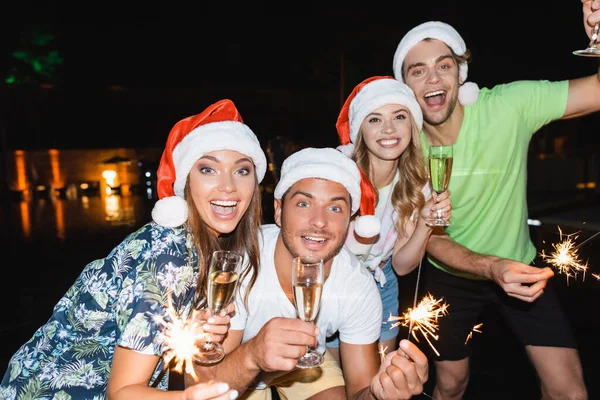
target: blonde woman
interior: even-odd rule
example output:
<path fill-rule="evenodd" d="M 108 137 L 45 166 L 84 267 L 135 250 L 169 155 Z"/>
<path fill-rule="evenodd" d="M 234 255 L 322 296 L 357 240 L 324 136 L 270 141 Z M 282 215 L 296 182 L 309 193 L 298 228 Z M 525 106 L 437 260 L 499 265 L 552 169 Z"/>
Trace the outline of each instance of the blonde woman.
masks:
<path fill-rule="evenodd" d="M 391 76 L 375 76 L 367 79 L 357 85 L 347 99 L 339 115 L 336 126 L 341 145 L 337 148 L 353 159 L 364 173 L 362 187 L 371 189 L 373 202 L 361 205 L 361 216 L 353 222 L 348 234 L 346 244 L 357 256 L 363 265 L 372 272 L 380 292 L 383 304 L 383 317 L 380 340 L 380 344 L 388 353 L 396 348 L 399 327 L 392 329 L 386 322 L 390 315 L 398 315 L 399 309 L 397 275 L 405 275 L 414 270 L 423 256 L 432 228 L 426 225 L 426 220 L 434 217 L 439 208 L 447 219 L 451 214 L 451 202 L 447 191 L 438 196 L 430 190 L 419 134 L 423 120 L 421 110 L 411 89 Z M 365 214 L 373 214 L 380 222 L 380 228 L 372 230 L 363 222 Z M 336 348 L 338 341 L 334 339 L 327 344 L 331 348 Z M 367 202 L 369 196 L 363 195 L 363 202 Z"/>

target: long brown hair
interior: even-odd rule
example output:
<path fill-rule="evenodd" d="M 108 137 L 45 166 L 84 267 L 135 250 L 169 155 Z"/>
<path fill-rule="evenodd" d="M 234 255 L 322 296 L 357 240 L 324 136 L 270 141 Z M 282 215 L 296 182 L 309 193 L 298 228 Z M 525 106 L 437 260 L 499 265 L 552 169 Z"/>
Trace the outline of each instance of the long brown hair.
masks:
<path fill-rule="evenodd" d="M 192 198 L 188 175 L 184 191 L 184 196 L 187 202 L 189 215 L 186 224 L 186 228 L 193 238 L 193 245 L 198 255 L 198 278 L 195 297 L 195 307 L 199 307 L 206 302 L 208 270 L 213 252 L 217 250 L 234 250 L 247 257 L 248 264 L 240 274 L 239 281 L 243 281 L 247 275 L 251 274 L 250 281 L 246 291 L 243 295 L 246 306 L 249 293 L 255 282 L 258 272 L 260 257 L 258 238 L 258 233 L 262 218 L 261 194 L 257 180 L 252 198 L 249 207 L 234 230 L 228 234 L 224 234 L 219 237 L 215 236 L 209 229 L 208 225 L 201 219 Z"/>
<path fill-rule="evenodd" d="M 419 130 L 411 114 L 409 112 L 411 121 L 411 140 L 407 148 L 399 157 L 397 169 L 399 173 L 399 179 L 392 191 L 391 202 L 393 207 L 398 213 L 398 219 L 396 222 L 396 231 L 403 236 L 408 236 L 405 228 L 415 209 L 419 209 L 423 207 L 425 200 L 422 190 L 428 179 L 428 175 L 425 164 L 423 155 Z M 369 178 L 372 183 L 374 175 L 369 158 L 369 152 L 363 138 L 362 132 L 359 132 L 354 152 L 353 159 Z"/>

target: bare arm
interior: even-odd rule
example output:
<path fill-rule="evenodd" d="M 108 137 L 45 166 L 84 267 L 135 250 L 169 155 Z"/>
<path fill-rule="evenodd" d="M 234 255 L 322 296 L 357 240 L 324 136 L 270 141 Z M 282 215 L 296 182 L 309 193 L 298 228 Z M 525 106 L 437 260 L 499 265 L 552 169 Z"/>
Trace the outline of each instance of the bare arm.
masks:
<path fill-rule="evenodd" d="M 225 393 L 230 393 L 229 387 L 225 385 L 218 386 L 219 382 L 199 385 L 193 389 L 182 392 L 168 392 L 148 386 L 149 382 L 160 359 L 158 356 L 144 354 L 116 345 L 107 388 L 107 397 L 111 400 L 136 398 L 155 399 L 209 399 L 218 398 Z M 192 317 L 211 337 L 212 341 L 221 341 L 228 330 L 230 319 L 229 315 L 236 309 L 231 305 L 219 316 L 213 317 L 209 310 L 194 311 Z"/>
<path fill-rule="evenodd" d="M 166 391 L 147 386 L 159 360 L 158 356 L 142 354 L 116 345 L 107 390 L 107 399 L 110 400 L 143 398 L 151 400 L 155 399 L 174 400 L 222 400 L 231 398 L 232 391 L 228 385 L 220 382 L 202 383 L 189 388 L 184 391 Z"/>
<path fill-rule="evenodd" d="M 406 236 L 399 233 L 394 248 L 394 252 L 392 264 L 396 273 L 400 276 L 410 273 L 417 266 L 424 255 L 429 238 L 432 232 L 432 228 L 426 225 L 426 221 L 436 215 L 438 209 L 443 210 L 445 219 L 451 217 L 451 201 L 449 197 L 451 191 L 447 191 L 438 196 L 433 192 L 433 197 L 426 202 L 420 211 L 419 216 L 416 221 L 410 221 L 406 227 Z"/>
<path fill-rule="evenodd" d="M 380 357 L 378 353 L 377 342 L 366 345 L 355 345 L 346 343 L 342 341 L 340 343 L 340 350 L 344 379 L 346 383 L 346 392 L 349 399 L 371 399 L 375 397 L 370 396 L 370 384 L 371 380 L 377 373 L 380 366 Z"/>
<path fill-rule="evenodd" d="M 542 294 L 548 280 L 555 274 L 550 268 L 537 268 L 517 261 L 474 252 L 456 242 L 441 229 L 432 234 L 427 247 L 427 251 L 433 258 L 458 271 L 466 272 L 486 279 L 493 280 L 509 295 L 527 302 L 533 302 Z"/>
<path fill-rule="evenodd" d="M 577 117 L 600 111 L 600 64 L 596 73 L 590 76 L 569 81 L 569 87 L 567 105 L 565 112 L 562 119 L 568 119 Z M 592 10 L 592 0 L 582 0 L 583 18 L 584 27 L 587 35 L 590 39 L 593 27 L 600 19 L 600 9 Z"/>

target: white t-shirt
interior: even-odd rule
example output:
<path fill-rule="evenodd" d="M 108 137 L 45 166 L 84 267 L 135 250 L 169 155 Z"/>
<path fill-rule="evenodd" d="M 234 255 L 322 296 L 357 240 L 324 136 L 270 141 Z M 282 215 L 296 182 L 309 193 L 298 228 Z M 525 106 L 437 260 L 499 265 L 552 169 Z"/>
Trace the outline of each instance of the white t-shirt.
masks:
<path fill-rule="evenodd" d="M 381 298 L 372 275 L 362 267 L 354 255 L 344 247 L 334 259 L 329 276 L 324 285 L 319 313 L 315 322 L 320 330 L 317 348 L 321 353 L 325 352 L 326 338 L 339 331 L 340 340 L 350 344 L 369 344 L 378 340 L 381 332 L 382 316 L 382 307 Z M 274 263 L 275 246 L 280 230 L 275 224 L 262 225 L 260 236 L 261 263 L 256 281 L 248 299 L 248 310 L 244 305 L 242 296 L 237 296 L 235 301 L 236 311 L 235 315 L 231 320 L 230 330 L 244 330 L 242 343 L 254 337 L 269 320 L 276 317 L 297 318 L 295 307 L 288 299 L 279 283 Z M 244 293 L 249 279 L 247 278 L 241 283 L 240 292 Z"/>
<path fill-rule="evenodd" d="M 354 234 L 354 222 L 352 220 L 345 245 L 358 257 L 361 264 L 373 272 L 375 279 L 383 288 L 386 282 L 385 275 L 380 266 L 382 262 L 387 262 L 393 254 L 394 247 L 398 236 L 395 226 L 398 218 L 398 213 L 394 208 L 391 202 L 391 198 L 392 190 L 396 185 L 400 177 L 399 172 L 396 172 L 393 181 L 388 185 L 378 190 L 378 202 L 375 211 L 375 215 L 381 222 L 381 229 L 376 241 L 371 244 L 363 244 L 358 242 Z M 429 182 L 421 189 L 426 199 L 430 198 L 431 193 Z M 416 219 L 418 210 L 416 208 L 411 216 L 411 220 Z"/>

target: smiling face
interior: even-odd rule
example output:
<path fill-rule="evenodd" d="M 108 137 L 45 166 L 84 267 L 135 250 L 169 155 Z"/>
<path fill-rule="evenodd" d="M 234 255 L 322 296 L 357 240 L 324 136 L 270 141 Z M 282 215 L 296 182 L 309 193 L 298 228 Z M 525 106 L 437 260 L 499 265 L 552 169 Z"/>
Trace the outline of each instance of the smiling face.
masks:
<path fill-rule="evenodd" d="M 222 234 L 231 233 L 236 227 L 250 205 L 256 184 L 256 177 L 254 165 L 251 158 L 238 152 L 230 150 L 221 150 L 208 153 L 199 159 L 189 173 L 189 183 L 193 201 L 200 217 L 214 234 L 218 236 Z"/>
<path fill-rule="evenodd" d="M 306 178 L 298 181 L 288 189 L 282 200 L 275 200 L 275 221 L 281 228 L 281 239 L 292 257 L 307 255 L 312 255 L 322 258 L 326 263 L 339 253 L 345 242 L 351 213 L 351 198 L 347 189 L 342 185 L 333 181 L 315 178 Z"/>
<path fill-rule="evenodd" d="M 424 120 L 428 125 L 439 125 L 447 121 L 454 111 L 458 102 L 459 78 L 459 69 L 451 50 L 444 42 L 437 40 L 423 40 L 411 48 L 404 59 L 402 70 L 405 83 L 413 90 L 423 112 Z"/>
<path fill-rule="evenodd" d="M 370 154 L 380 160 L 393 161 L 397 160 L 410 144 L 412 128 L 412 121 L 408 110 L 405 106 L 397 104 L 390 104 L 378 108 L 366 116 L 361 125 L 360 130 L 365 144 Z"/>

